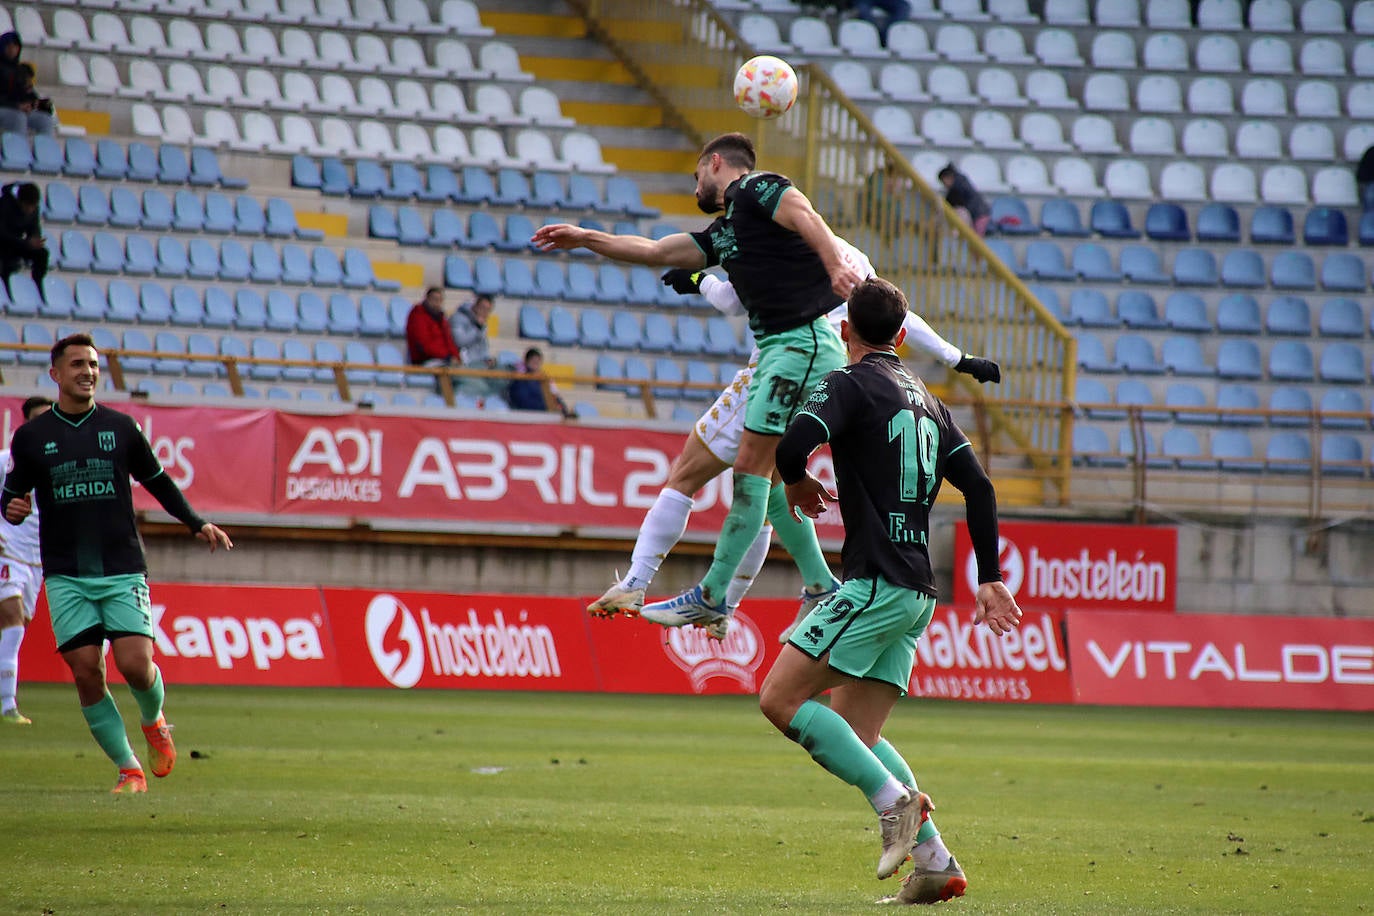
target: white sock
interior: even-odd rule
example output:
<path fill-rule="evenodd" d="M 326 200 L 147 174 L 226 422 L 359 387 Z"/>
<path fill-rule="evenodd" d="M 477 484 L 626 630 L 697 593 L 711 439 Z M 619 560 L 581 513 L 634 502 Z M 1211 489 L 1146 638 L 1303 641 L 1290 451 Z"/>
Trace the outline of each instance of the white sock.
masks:
<path fill-rule="evenodd" d="M 947 867 L 951 858 L 951 854 L 945 846 L 939 834 L 913 847 L 911 853 L 914 864 L 918 867 L 936 871 L 940 871 Z"/>
<path fill-rule="evenodd" d="M 0 712 L 7 712 L 16 708 L 16 700 L 19 652 L 25 629 L 21 624 L 0 630 Z"/>
<path fill-rule="evenodd" d="M 759 534 L 747 550 L 727 588 L 726 595 L 726 607 L 732 610 L 738 606 L 756 578 L 764 563 L 771 543 L 772 527 L 766 522 Z"/>
<path fill-rule="evenodd" d="M 893 776 L 889 775 L 886 781 L 869 799 L 876 811 L 881 813 L 891 808 L 901 800 L 909 795 L 907 788 Z"/>
<path fill-rule="evenodd" d="M 632 554 L 632 562 L 629 572 L 621 582 L 622 587 L 629 589 L 648 587 L 668 553 L 684 535 L 693 504 L 691 497 L 670 488 L 663 488 L 643 519 Z"/>

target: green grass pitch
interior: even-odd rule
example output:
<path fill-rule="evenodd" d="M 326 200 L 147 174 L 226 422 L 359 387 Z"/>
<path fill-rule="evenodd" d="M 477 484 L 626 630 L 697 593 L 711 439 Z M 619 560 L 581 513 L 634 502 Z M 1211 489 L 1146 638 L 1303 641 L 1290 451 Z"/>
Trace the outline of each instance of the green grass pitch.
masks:
<path fill-rule="evenodd" d="M 766 725 L 752 699 L 170 687 L 167 704 L 181 757 L 169 779 L 152 780 L 148 796 L 111 798 L 114 770 L 88 736 L 71 687 L 24 685 L 20 702 L 36 725 L 0 729 L 0 834 L 5 840 L 0 910 L 7 913 L 481 913 L 566 914 L 874 913 L 874 901 L 897 884 L 875 880 L 876 819 L 864 800 Z M 969 874 L 969 893 L 939 909 L 967 913 L 1348 914 L 1374 911 L 1374 716 L 1324 713 L 992 706 L 913 700 L 899 705 L 887 732 L 939 806 L 936 821 Z M 134 735 L 136 710 L 123 687 L 114 691 Z"/>

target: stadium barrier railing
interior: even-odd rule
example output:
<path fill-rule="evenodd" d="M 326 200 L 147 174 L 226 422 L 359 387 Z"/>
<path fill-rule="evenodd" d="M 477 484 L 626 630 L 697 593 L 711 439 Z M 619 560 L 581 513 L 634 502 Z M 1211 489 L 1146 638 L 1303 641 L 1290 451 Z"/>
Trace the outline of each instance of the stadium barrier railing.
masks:
<path fill-rule="evenodd" d="M 929 184 L 820 67 L 808 63 L 795 67 L 801 85 L 797 103 L 782 117 L 769 121 L 750 119 L 735 106 L 731 88 L 735 71 L 759 51 L 744 41 L 732 23 L 705 0 L 569 0 L 585 20 L 590 35 L 604 42 L 664 109 L 665 122 L 677 126 L 699 143 L 728 130 L 740 130 L 755 138 L 760 167 L 793 177 L 835 230 L 868 254 L 877 272 L 903 288 L 914 309 L 962 349 L 995 358 L 1004 367 L 1003 382 L 987 396 L 988 432 L 1021 454 L 1029 478 L 1051 486 L 1046 500 L 1069 503 L 1073 415 L 1068 411 L 1026 410 L 1019 401 L 1070 400 L 1075 387 L 1076 340 Z"/>

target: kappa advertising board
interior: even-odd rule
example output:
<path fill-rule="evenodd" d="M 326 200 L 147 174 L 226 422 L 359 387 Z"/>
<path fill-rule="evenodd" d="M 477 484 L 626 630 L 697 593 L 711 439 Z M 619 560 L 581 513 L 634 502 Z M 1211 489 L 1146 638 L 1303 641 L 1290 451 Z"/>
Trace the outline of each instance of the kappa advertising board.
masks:
<path fill-rule="evenodd" d="M 1069 628 L 1077 702 L 1122 705 L 1374 710 L 1374 620 L 1221 615 L 1171 615 L 1070 611 Z"/>
<path fill-rule="evenodd" d="M 1177 571 L 1177 532 L 1171 527 L 1003 521 L 1000 525 L 999 562 L 1005 584 L 1023 608 L 1098 609 L 1174 612 Z M 977 567 L 966 523 L 958 520 L 955 526 L 954 603 L 971 607 L 978 586 Z"/>

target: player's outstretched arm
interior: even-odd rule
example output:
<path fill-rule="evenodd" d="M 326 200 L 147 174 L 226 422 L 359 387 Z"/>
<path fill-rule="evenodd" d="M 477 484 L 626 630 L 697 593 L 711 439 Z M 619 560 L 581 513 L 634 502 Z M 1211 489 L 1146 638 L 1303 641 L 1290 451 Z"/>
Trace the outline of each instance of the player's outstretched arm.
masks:
<path fill-rule="evenodd" d="M 657 240 L 635 235 L 617 235 L 566 224 L 541 226 L 530 239 L 541 251 L 564 250 L 585 248 L 597 254 L 617 260 L 644 265 L 695 268 L 706 267 L 706 257 L 691 236 L 685 233 L 676 233 Z"/>
<path fill-rule="evenodd" d="M 814 209 L 808 198 L 795 187 L 789 187 L 784 191 L 773 217 L 778 224 L 799 234 L 822 260 L 832 281 L 832 290 L 846 300 L 853 290 L 864 278 L 856 267 L 842 258 L 838 240 L 824 220 Z"/>
<path fill-rule="evenodd" d="M 213 553 L 218 548 L 229 550 L 233 549 L 233 544 L 227 533 L 214 524 L 206 522 L 197 533 L 196 537 L 209 543 L 209 552 Z"/>

